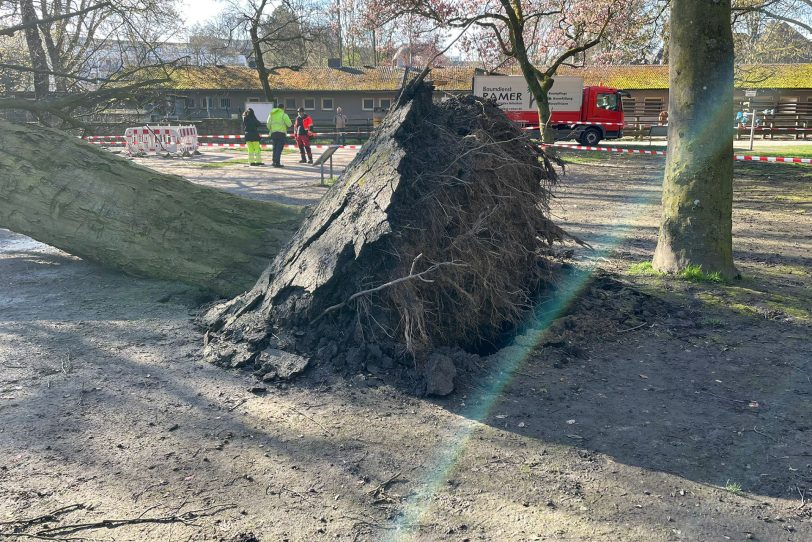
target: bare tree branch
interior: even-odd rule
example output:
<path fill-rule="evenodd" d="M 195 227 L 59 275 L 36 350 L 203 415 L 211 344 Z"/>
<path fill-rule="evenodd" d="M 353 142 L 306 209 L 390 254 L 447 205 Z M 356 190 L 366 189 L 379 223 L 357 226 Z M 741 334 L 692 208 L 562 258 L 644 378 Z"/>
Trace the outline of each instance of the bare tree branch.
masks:
<path fill-rule="evenodd" d="M 16 32 L 32 27 L 72 18 L 78 16 L 107 7 L 114 7 L 111 2 L 106 1 L 99 4 L 96 4 L 83 9 L 56 16 L 46 18 L 38 19 L 2 29 L 0 29 L 0 36 L 13 36 Z"/>

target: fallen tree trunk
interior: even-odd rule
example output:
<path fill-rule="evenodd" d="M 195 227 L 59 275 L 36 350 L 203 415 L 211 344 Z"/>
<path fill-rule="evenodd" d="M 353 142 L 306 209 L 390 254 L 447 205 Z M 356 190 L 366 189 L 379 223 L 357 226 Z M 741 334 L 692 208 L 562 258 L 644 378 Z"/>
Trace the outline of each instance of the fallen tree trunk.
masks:
<path fill-rule="evenodd" d="M 288 377 L 304 369 L 308 356 L 353 371 L 374 365 L 392 373 L 399 367 L 415 368 L 430 381 L 433 373 L 453 374 L 454 369 L 431 353 L 441 347 L 473 348 L 496 343 L 505 331 L 520 321 L 533 304 L 536 293 L 550 281 L 555 264 L 549 256 L 551 245 L 566 235 L 547 218 L 550 185 L 555 181 L 555 171 L 545 155 L 493 104 L 471 96 L 433 104 L 431 87 L 417 82 L 405 89 L 400 104 L 386 119 L 286 247 L 269 266 L 251 291 L 209 310 L 202 320 L 207 327 L 205 355 L 210 361 L 230 367 L 249 367 L 266 380 Z M 424 391 L 435 389 L 427 382 Z"/>
<path fill-rule="evenodd" d="M 36 126 L 15 124 L 0 120 L 0 227 L 24 234 L 87 260 L 134 275 L 181 281 L 228 296 L 233 296 L 251 287 L 270 261 L 290 238 L 303 219 L 302 209 L 276 203 L 251 200 L 192 183 L 178 176 L 161 174 L 99 149 L 62 132 Z"/>

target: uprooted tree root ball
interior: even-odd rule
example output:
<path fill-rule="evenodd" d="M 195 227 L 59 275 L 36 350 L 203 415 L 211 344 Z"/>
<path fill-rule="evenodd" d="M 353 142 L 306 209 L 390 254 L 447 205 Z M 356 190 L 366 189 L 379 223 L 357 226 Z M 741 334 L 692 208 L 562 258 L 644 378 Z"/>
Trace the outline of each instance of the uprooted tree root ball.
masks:
<path fill-rule="evenodd" d="M 471 96 L 433 104 L 431 85 L 420 83 L 407 86 L 404 103 L 390 113 L 376 133 L 249 292 L 208 310 L 201 320 L 207 328 L 205 358 L 228 367 L 250 367 L 265 380 L 288 378 L 305 368 L 310 358 L 353 371 L 372 365 L 386 373 L 408 366 L 421 374 L 454 371 L 430 353 L 443 346 L 476 349 L 495 342 L 530 310 L 535 294 L 551 280 L 554 264 L 550 256 L 552 244 L 565 238 L 564 232 L 547 218 L 550 188 L 557 178 L 550 160 L 494 105 Z"/>

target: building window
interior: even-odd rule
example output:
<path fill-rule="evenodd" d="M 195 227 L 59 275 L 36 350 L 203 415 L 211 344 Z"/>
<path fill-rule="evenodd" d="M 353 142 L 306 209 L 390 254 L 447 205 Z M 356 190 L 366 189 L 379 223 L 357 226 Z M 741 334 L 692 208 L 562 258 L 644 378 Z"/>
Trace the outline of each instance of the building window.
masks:
<path fill-rule="evenodd" d="M 624 111 L 633 115 L 636 111 L 636 104 L 634 98 L 623 97 L 622 100 L 622 106 Z"/>
<path fill-rule="evenodd" d="M 201 107 L 207 109 L 207 110 L 214 109 L 215 105 L 214 104 L 214 98 L 210 96 L 204 97 L 204 101 L 201 105 Z"/>
<path fill-rule="evenodd" d="M 370 111 L 374 110 L 374 99 L 372 98 L 363 98 L 362 101 L 362 110 L 366 111 Z"/>
<path fill-rule="evenodd" d="M 333 99 L 331 98 L 322 98 L 322 110 L 333 110 L 334 108 Z"/>
<path fill-rule="evenodd" d="M 189 109 L 194 109 L 196 105 L 195 100 L 196 99 L 189 97 L 191 98 L 186 98 L 186 108 Z"/>
<path fill-rule="evenodd" d="M 248 103 L 256 103 L 260 102 L 260 98 L 254 97 L 249 97 L 247 100 Z"/>
<path fill-rule="evenodd" d="M 294 98 L 285 98 L 284 102 L 285 106 L 285 109 L 290 110 L 295 110 L 296 108 L 296 99 Z"/>
<path fill-rule="evenodd" d="M 644 98 L 644 109 L 643 114 L 649 116 L 654 116 L 659 115 L 660 111 L 664 110 L 663 106 L 663 102 L 662 98 Z"/>
<path fill-rule="evenodd" d="M 316 108 L 316 99 L 314 98 L 304 98 L 303 102 L 303 106 L 305 110 L 315 110 Z"/>
<path fill-rule="evenodd" d="M 390 108 L 391 104 L 391 99 L 382 98 L 381 100 L 380 98 L 379 104 L 380 108 L 388 110 Z"/>
<path fill-rule="evenodd" d="M 221 98 L 220 101 L 220 108 L 228 110 L 231 106 L 231 102 L 230 98 Z"/>

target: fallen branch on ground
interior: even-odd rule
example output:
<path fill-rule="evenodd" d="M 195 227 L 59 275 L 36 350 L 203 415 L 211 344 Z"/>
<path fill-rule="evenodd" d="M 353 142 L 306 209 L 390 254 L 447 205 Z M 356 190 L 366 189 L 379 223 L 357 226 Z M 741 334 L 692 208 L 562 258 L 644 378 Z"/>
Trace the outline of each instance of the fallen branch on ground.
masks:
<path fill-rule="evenodd" d="M 100 529 L 104 528 L 109 529 L 117 528 L 122 526 L 149 523 L 167 524 L 170 523 L 182 523 L 186 525 L 192 525 L 191 521 L 199 518 L 211 516 L 227 510 L 236 508 L 235 504 L 229 504 L 212 507 L 207 509 L 194 510 L 175 515 L 156 517 L 121 519 L 111 519 L 94 522 L 65 525 L 50 528 L 39 531 L 35 534 L 39 536 L 56 536 L 72 534 L 85 530 Z"/>
<path fill-rule="evenodd" d="M 32 518 L 18 520 L 4 521 L 0 521 L 0 525 L 13 525 L 17 526 L 28 525 L 33 525 L 50 521 L 54 521 L 58 520 L 58 516 L 67 514 L 74 511 L 87 509 L 86 504 L 79 503 L 62 507 L 42 515 Z"/>

